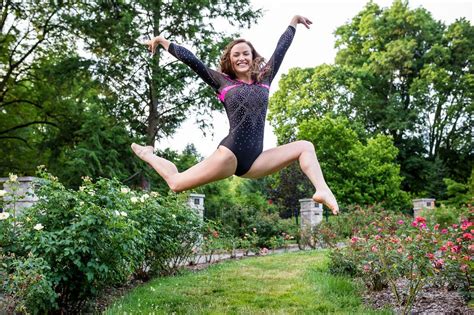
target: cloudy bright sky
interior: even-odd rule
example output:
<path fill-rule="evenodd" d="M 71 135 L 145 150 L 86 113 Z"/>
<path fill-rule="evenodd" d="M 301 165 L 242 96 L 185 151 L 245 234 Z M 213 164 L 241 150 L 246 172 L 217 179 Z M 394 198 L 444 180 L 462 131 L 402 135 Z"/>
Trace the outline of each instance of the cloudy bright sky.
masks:
<path fill-rule="evenodd" d="M 347 22 L 359 12 L 360 12 L 368 1 L 356 0 L 251 0 L 254 8 L 263 8 L 264 16 L 249 30 L 241 30 L 242 37 L 252 42 L 261 55 L 268 59 L 271 55 L 280 36 L 287 26 L 294 15 L 299 14 L 307 17 L 314 22 L 309 30 L 302 25 L 298 25 L 295 37 L 276 78 L 272 83 L 271 94 L 278 88 L 278 81 L 282 73 L 287 73 L 291 67 L 314 67 L 324 63 L 333 64 L 336 53 L 334 46 L 335 41 L 334 32 L 336 28 Z M 217 147 L 220 141 L 227 135 L 229 127 L 225 113 L 214 112 L 212 116 L 214 137 L 208 132 L 206 138 L 194 123 L 194 118 L 188 119 L 172 137 L 162 140 L 157 144 L 158 148 L 163 149 L 168 147 L 180 151 L 189 143 L 193 143 L 201 155 L 205 157 L 211 154 Z M 410 0 L 410 8 L 416 8 L 421 6 L 430 11 L 435 20 L 440 20 L 447 24 L 454 22 L 457 18 L 464 17 L 473 23 L 474 11 L 473 0 Z M 267 122 L 265 129 L 264 150 L 276 146 L 276 138 L 273 133 L 272 128 Z M 389 7 L 393 1 L 387 0 L 375 0 L 374 2 L 383 7 Z"/>

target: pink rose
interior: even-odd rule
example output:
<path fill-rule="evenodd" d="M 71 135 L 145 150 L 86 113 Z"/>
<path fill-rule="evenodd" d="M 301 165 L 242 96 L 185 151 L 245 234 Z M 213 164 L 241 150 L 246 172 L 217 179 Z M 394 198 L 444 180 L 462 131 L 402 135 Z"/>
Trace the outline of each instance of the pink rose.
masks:
<path fill-rule="evenodd" d="M 441 224 L 437 224 L 434 226 L 434 230 L 438 230 L 440 225 Z"/>
<path fill-rule="evenodd" d="M 416 222 L 421 223 L 426 223 L 426 219 L 422 217 L 416 217 L 415 220 Z"/>
<path fill-rule="evenodd" d="M 453 253 L 457 253 L 459 252 L 461 247 L 456 245 L 457 246 L 453 246 L 451 249 L 452 254 Z"/>
<path fill-rule="evenodd" d="M 371 248 L 372 253 L 373 252 L 377 252 L 378 250 L 377 246 L 373 245 Z"/>
<path fill-rule="evenodd" d="M 434 254 L 430 253 L 429 253 L 425 255 L 427 256 L 425 257 L 427 257 L 431 260 L 435 259 L 434 258 Z"/>
<path fill-rule="evenodd" d="M 448 241 L 447 243 L 446 241 L 446 246 L 450 247 L 454 245 L 454 243 L 450 241 Z"/>
<path fill-rule="evenodd" d="M 352 239 L 351 237 L 351 243 L 353 244 L 357 243 L 358 239 L 357 237 L 353 237 Z"/>
<path fill-rule="evenodd" d="M 416 227 L 418 226 L 418 223 L 415 221 L 414 220 L 411 224 L 411 226 Z"/>
<path fill-rule="evenodd" d="M 399 224 L 401 225 L 405 223 L 404 222 L 403 220 L 399 220 L 398 223 Z"/>
<path fill-rule="evenodd" d="M 447 248 L 446 246 L 442 246 L 441 245 L 440 250 L 444 252 L 445 250 L 446 252 Z"/>
<path fill-rule="evenodd" d="M 474 239 L 473 238 L 473 235 L 470 233 L 464 233 L 463 236 L 463 238 L 470 240 Z"/>
<path fill-rule="evenodd" d="M 441 234 L 447 234 L 448 232 L 448 230 L 446 229 L 442 229 L 441 232 Z"/>
<path fill-rule="evenodd" d="M 442 268 L 444 264 L 444 260 L 442 259 L 437 259 L 434 264 L 435 268 L 440 269 Z"/>

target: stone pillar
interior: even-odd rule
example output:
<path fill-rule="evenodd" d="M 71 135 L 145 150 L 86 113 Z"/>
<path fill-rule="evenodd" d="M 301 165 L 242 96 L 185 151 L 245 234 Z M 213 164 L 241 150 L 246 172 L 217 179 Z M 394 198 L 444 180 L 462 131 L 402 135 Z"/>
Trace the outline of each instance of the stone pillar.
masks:
<path fill-rule="evenodd" d="M 33 180 L 37 178 L 29 176 L 30 177 L 18 177 L 16 181 L 18 182 L 18 190 L 14 191 L 14 194 L 20 199 L 15 203 L 16 215 L 20 213 L 22 208 L 30 207 L 36 203 L 38 199 L 34 194 Z M 10 179 L 7 177 L 5 178 L 0 178 L 0 183 L 3 188 L 8 194 L 12 194 L 12 185 L 6 182 Z M 4 211 L 9 212 L 9 209 L 13 209 L 13 204 L 9 203 L 12 199 L 11 195 L 9 196 L 7 195 L 3 198 L 6 203 Z"/>
<path fill-rule="evenodd" d="M 435 207 L 435 199 L 429 198 L 423 198 L 421 199 L 414 199 L 412 200 L 413 204 L 414 216 L 415 217 L 419 216 L 420 211 L 424 209 L 434 209 Z"/>
<path fill-rule="evenodd" d="M 311 230 L 323 220 L 323 205 L 316 202 L 312 199 L 300 199 L 300 221 L 302 230 L 310 228 Z"/>
<path fill-rule="evenodd" d="M 195 194 L 191 193 L 188 198 L 188 205 L 195 210 L 201 219 L 204 219 L 204 203 L 205 195 L 203 194 Z"/>

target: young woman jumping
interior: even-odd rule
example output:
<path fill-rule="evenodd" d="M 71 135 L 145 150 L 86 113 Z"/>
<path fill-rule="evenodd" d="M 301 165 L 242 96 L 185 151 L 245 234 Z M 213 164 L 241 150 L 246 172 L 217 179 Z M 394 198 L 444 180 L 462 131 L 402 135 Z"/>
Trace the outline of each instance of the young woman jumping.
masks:
<path fill-rule="evenodd" d="M 131 147 L 135 154 L 154 168 L 174 192 L 180 192 L 235 175 L 247 178 L 259 178 L 276 172 L 298 160 L 302 170 L 312 183 L 316 190 L 312 198 L 317 202 L 327 205 L 335 215 L 339 212 L 337 201 L 325 181 L 312 143 L 307 141 L 297 141 L 270 149 L 263 152 L 264 127 L 268 102 L 270 86 L 293 39 L 298 24 L 302 24 L 308 28 L 312 23 L 309 19 L 296 15 L 282 35 L 270 60 L 265 64 L 263 59 L 256 51 L 251 43 L 242 39 L 235 40 L 226 47 L 220 61 L 220 71 L 211 70 L 199 60 L 195 55 L 185 48 L 170 42 L 162 36 L 158 36 L 147 42 L 149 50 L 154 54 L 158 45 L 163 46 L 168 52 L 187 65 L 212 87 L 224 105 L 230 124 L 229 134 L 221 141 L 216 151 L 204 160 L 183 172 L 179 172 L 174 163 L 155 155 L 151 146 L 143 146 L 133 143 Z"/>

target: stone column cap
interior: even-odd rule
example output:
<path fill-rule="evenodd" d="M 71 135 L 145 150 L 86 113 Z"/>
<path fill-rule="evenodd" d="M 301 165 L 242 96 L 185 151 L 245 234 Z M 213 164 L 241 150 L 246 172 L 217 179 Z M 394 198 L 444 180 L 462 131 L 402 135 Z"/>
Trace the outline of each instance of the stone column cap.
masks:
<path fill-rule="evenodd" d="M 38 179 L 38 177 L 32 176 L 21 176 L 23 177 L 18 176 L 17 181 L 22 182 L 29 181 L 33 181 L 34 179 Z M 5 182 L 9 180 L 9 177 L 0 177 L 0 182 Z"/>
<path fill-rule="evenodd" d="M 188 195 L 191 197 L 200 197 L 204 198 L 205 196 L 205 194 L 201 194 L 191 193 Z"/>

